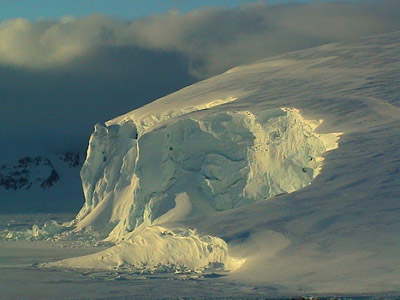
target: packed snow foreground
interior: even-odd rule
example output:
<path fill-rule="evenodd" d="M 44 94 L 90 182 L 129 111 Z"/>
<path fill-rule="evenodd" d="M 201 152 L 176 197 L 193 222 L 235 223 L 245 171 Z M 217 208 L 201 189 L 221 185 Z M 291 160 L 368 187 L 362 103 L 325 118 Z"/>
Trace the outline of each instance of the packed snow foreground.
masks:
<path fill-rule="evenodd" d="M 48 264 L 48 266 L 107 269 L 125 269 L 145 271 L 174 271 L 235 270 L 244 262 L 244 258 L 230 256 L 226 242 L 219 237 L 199 234 L 189 228 L 163 225 L 186 218 L 214 214 L 219 211 L 240 207 L 279 194 L 293 192 L 309 184 L 318 174 L 322 165 L 322 153 L 337 147 L 337 136 L 333 134 L 316 134 L 314 131 L 321 121 L 304 120 L 296 108 L 278 108 L 252 111 L 246 110 L 227 109 L 219 106 L 238 98 L 215 99 L 206 97 L 195 106 L 186 107 L 182 103 L 178 108 L 146 114 L 151 110 L 145 107 L 120 118 L 108 122 L 105 127 L 97 125 L 90 139 L 87 158 L 82 169 L 81 174 L 86 202 L 76 218 L 76 230 L 90 228 L 107 235 L 107 241 L 115 242 L 116 246 L 99 253 L 85 257 L 68 259 Z"/>

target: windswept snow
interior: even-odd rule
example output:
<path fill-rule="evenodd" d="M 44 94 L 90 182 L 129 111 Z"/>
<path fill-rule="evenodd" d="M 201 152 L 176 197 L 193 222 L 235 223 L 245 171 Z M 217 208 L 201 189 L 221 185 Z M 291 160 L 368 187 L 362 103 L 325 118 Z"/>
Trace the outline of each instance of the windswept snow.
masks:
<path fill-rule="evenodd" d="M 140 134 L 150 131 L 161 122 L 176 118 L 197 111 L 207 109 L 237 100 L 237 97 L 228 96 L 218 93 L 219 98 L 215 98 L 212 94 L 207 97 L 186 97 L 185 101 L 182 105 L 178 107 L 169 101 L 159 101 L 154 105 L 155 102 L 149 104 L 143 107 L 116 118 L 106 123 L 107 127 L 118 124 L 120 125 L 130 121 L 134 123 L 137 129 Z M 238 91 L 234 94 L 238 95 L 242 94 L 242 92 Z"/>
<path fill-rule="evenodd" d="M 96 127 L 90 139 L 86 160 L 81 173 L 86 202 L 76 218 L 76 232 L 95 229 L 117 245 L 96 254 L 49 263 L 45 267 L 59 267 L 103 269 L 132 269 L 142 271 L 179 271 L 230 270 L 228 279 L 243 282 L 271 284 L 294 294 L 303 291 L 330 293 L 348 293 L 400 291 L 400 129 L 400 67 L 400 32 L 289 53 L 236 68 L 167 96 L 141 108 Z"/>

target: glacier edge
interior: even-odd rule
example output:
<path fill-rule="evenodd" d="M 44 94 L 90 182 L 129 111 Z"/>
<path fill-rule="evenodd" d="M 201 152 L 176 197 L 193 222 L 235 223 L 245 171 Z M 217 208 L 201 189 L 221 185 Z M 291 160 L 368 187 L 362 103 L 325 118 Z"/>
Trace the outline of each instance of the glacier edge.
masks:
<path fill-rule="evenodd" d="M 97 126 L 90 140 L 87 158 L 81 172 L 86 202 L 77 217 L 77 229 L 90 226 L 109 235 L 110 240 L 117 241 L 143 223 L 150 224 L 175 206 L 175 196 L 181 193 L 187 193 L 192 206 L 185 216 L 189 217 L 229 209 L 262 200 L 278 194 L 293 192 L 307 185 L 317 176 L 322 165 L 322 153 L 337 147 L 338 134 L 317 134 L 313 132 L 321 121 L 307 121 L 302 118 L 298 110 L 293 108 L 279 108 L 255 112 L 241 111 L 211 112 L 204 116 L 193 113 L 188 117 L 171 120 L 166 124 L 142 135 L 138 135 L 135 126 L 130 122 L 104 127 Z"/>
<path fill-rule="evenodd" d="M 231 271 L 240 267 L 245 259 L 230 256 L 226 242 L 218 237 L 199 235 L 191 229 L 182 227 L 168 227 L 168 223 L 191 217 L 207 215 L 253 203 L 283 193 L 291 193 L 309 184 L 319 174 L 323 161 L 323 153 L 337 147 L 338 133 L 318 134 L 314 132 L 322 120 L 304 120 L 298 109 L 285 107 L 252 112 L 248 110 L 209 110 L 206 115 L 202 109 L 198 115 L 195 110 L 181 117 L 162 121 L 150 131 L 139 133 L 134 122 L 129 121 L 104 127 L 97 124 L 90 139 L 87 158 L 82 169 L 81 174 L 86 202 L 76 218 L 76 230 L 90 228 L 102 233 L 116 245 L 102 252 L 85 257 L 69 259 L 44 265 L 50 267 L 109 269 L 132 268 L 136 270 L 153 272 L 171 270 L 200 271 L 211 270 Z"/>

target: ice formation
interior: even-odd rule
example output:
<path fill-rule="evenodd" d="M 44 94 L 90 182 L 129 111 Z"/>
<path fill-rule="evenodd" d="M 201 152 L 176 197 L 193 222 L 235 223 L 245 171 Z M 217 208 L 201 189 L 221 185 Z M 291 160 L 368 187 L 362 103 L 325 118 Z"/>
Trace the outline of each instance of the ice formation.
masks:
<path fill-rule="evenodd" d="M 189 229 L 169 229 L 159 226 L 144 227 L 142 230 L 135 232 L 134 238 L 129 238 L 113 247 L 93 255 L 84 256 L 78 258 L 66 259 L 58 262 L 47 264 L 44 266 L 55 267 L 82 268 L 92 269 L 94 265 L 96 269 L 115 270 L 134 270 L 147 273 L 160 272 L 201 272 L 209 270 L 218 270 L 223 271 L 234 270 L 241 265 L 242 260 L 229 257 L 228 252 L 227 245 L 222 239 L 210 236 L 201 236 Z"/>
<path fill-rule="evenodd" d="M 0 240 L 12 240 L 16 241 L 21 240 L 42 240 L 53 239 L 55 235 L 57 235 L 67 230 L 67 226 L 60 224 L 53 220 L 49 220 L 42 225 L 44 226 L 39 226 L 34 224 L 31 229 L 16 231 L 10 231 L 8 230 L 0 231 Z"/>
<path fill-rule="evenodd" d="M 164 224 L 190 217 L 205 215 L 250 204 L 278 194 L 293 192 L 309 184 L 319 173 L 322 163 L 322 153 L 337 147 L 337 134 L 318 134 L 314 131 L 321 121 L 305 120 L 296 108 L 278 108 L 253 111 L 249 110 L 212 110 L 222 104 L 234 101 L 235 97 L 227 97 L 228 100 L 212 101 L 160 114 L 156 116 L 143 114 L 136 119 L 131 115 L 140 115 L 140 109 L 127 116 L 110 121 L 106 126 L 96 125 L 90 140 L 86 160 L 81 171 L 81 175 L 86 202 L 76 218 L 77 230 L 91 228 L 108 236 L 107 240 L 117 243 L 114 247 L 90 256 L 70 259 L 45 265 L 50 267 L 91 268 L 109 269 L 128 268 L 151 271 L 180 270 L 204 271 L 209 269 L 230 270 L 238 268 L 244 260 L 231 257 L 226 244 L 221 238 L 198 234 L 189 228 L 179 227 L 163 227 Z"/>
<path fill-rule="evenodd" d="M 199 105 L 199 114 L 193 113 L 194 109 L 190 109 L 191 114 L 166 121 L 153 122 L 151 130 L 134 120 L 127 120 L 120 124 L 111 123 L 105 127 L 97 125 L 90 139 L 88 153 L 81 174 L 86 201 L 77 218 L 79 228 L 90 226 L 109 235 L 109 240 L 118 241 L 143 223 L 150 225 L 177 206 L 177 195 L 185 193 L 188 199 L 184 213 L 179 218 L 205 214 L 217 211 L 231 209 L 279 194 L 293 192 L 309 184 L 317 176 L 322 164 L 322 153 L 336 147 L 336 135 L 313 133 L 320 121 L 305 121 L 296 108 L 281 108 L 252 112 L 248 110 L 200 113 L 204 105 Z M 150 120 L 158 119 L 147 116 Z"/>

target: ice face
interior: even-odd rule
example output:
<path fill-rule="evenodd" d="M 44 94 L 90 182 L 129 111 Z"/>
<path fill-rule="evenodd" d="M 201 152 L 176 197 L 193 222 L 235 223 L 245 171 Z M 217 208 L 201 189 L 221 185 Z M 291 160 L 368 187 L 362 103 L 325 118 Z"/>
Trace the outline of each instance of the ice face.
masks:
<path fill-rule="evenodd" d="M 317 134 L 313 131 L 319 125 L 319 121 L 304 120 L 296 108 L 279 108 L 252 112 L 248 110 L 219 111 L 202 114 L 191 113 L 165 122 L 153 123 L 151 129 L 138 135 L 137 124 L 129 120 L 119 125 L 114 124 L 107 127 L 96 125 L 95 130 L 90 139 L 88 153 L 81 174 L 86 201 L 84 206 L 77 217 L 79 229 L 90 226 L 109 235 L 109 240 L 118 241 L 125 235 L 144 223 L 150 225 L 177 206 L 176 195 L 186 193 L 190 206 L 182 217 L 189 217 L 237 207 L 265 199 L 278 194 L 293 192 L 309 184 L 317 176 L 322 165 L 322 154 L 326 151 L 337 147 L 337 137 L 333 134 Z"/>

